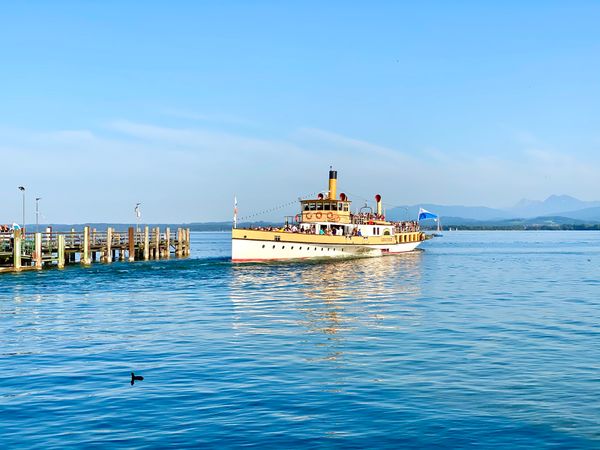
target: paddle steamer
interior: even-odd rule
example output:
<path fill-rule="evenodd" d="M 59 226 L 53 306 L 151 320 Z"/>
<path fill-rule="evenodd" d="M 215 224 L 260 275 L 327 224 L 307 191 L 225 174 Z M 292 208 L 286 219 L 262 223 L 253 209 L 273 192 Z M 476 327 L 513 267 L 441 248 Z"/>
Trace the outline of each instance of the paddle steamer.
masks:
<path fill-rule="evenodd" d="M 326 195 L 320 193 L 316 199 L 300 200 L 300 213 L 286 221 L 285 225 L 280 228 L 237 228 L 235 219 L 232 231 L 232 261 L 237 262 L 251 262 L 296 259 L 364 257 L 375 257 L 414 251 L 425 239 L 425 235 L 420 230 L 417 222 L 394 222 L 386 220 L 382 210 L 381 195 L 375 195 L 376 211 L 366 206 L 355 212 L 351 213 L 351 202 L 343 192 L 337 198 L 337 171 L 329 170 L 329 188 Z"/>

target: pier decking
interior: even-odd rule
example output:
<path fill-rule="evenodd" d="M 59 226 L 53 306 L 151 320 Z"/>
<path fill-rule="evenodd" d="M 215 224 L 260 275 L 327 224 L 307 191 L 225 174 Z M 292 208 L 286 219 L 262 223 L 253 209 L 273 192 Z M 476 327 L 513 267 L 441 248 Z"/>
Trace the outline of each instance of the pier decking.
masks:
<path fill-rule="evenodd" d="M 14 272 L 26 270 L 40 270 L 46 267 L 64 268 L 68 264 L 77 264 L 89 265 L 97 261 L 108 263 L 116 260 L 133 262 L 137 260 L 168 259 L 172 254 L 176 257 L 184 257 L 190 255 L 190 228 L 179 228 L 173 235 L 168 227 L 162 233 L 159 227 L 144 227 L 143 231 L 136 231 L 132 226 L 124 231 L 118 231 L 112 228 L 99 232 L 86 226 L 83 231 L 31 233 L 24 233 L 20 230 L 8 233 L 0 233 L 0 272 Z"/>

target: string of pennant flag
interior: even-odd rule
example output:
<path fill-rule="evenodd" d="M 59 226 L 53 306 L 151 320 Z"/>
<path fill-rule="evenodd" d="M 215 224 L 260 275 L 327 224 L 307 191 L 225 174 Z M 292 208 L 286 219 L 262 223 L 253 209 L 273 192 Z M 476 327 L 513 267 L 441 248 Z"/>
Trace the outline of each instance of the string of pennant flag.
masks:
<path fill-rule="evenodd" d="M 241 217 L 237 220 L 243 221 L 255 218 L 289 207 L 297 203 L 299 200 L 311 198 L 315 198 L 319 193 L 323 193 L 325 191 L 316 191 L 308 194 L 295 200 L 267 209 L 260 211 L 256 212 L 252 214 Z M 366 202 L 370 201 L 365 197 L 348 192 L 349 197 L 355 198 Z M 388 208 L 401 208 L 407 210 L 409 209 L 404 206 L 395 205 L 385 202 L 381 202 Z M 428 211 L 422 210 L 430 215 L 426 218 L 437 218 L 437 215 L 433 214 Z M 237 209 L 237 202 L 236 207 Z M 421 219 L 421 213 L 420 216 Z"/>
<path fill-rule="evenodd" d="M 315 196 L 322 192 L 313 192 L 289 202 L 267 209 L 253 213 L 253 214 L 248 215 L 238 218 L 238 221 L 243 221 L 258 217 L 267 214 L 283 209 L 298 203 L 298 201 L 306 198 L 317 197 Z"/>

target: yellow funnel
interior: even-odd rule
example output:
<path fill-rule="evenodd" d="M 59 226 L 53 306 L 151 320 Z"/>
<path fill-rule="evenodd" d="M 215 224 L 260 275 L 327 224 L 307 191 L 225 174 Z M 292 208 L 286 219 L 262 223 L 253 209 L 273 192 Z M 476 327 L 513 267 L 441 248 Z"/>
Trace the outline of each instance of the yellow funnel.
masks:
<path fill-rule="evenodd" d="M 331 170 L 329 172 L 329 200 L 336 200 L 337 190 L 337 171 Z"/>

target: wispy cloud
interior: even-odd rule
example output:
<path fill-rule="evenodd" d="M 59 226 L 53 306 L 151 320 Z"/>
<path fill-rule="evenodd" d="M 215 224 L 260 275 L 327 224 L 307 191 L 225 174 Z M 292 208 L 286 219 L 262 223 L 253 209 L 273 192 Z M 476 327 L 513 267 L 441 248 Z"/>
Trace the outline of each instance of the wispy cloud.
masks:
<path fill-rule="evenodd" d="M 182 109 L 167 108 L 161 111 L 165 115 L 171 117 L 201 122 L 216 123 L 247 126 L 256 126 L 257 122 L 249 119 L 229 114 L 220 114 L 216 113 L 210 114 L 204 114 Z"/>
<path fill-rule="evenodd" d="M 405 161 L 413 159 L 409 155 L 394 149 L 364 140 L 346 136 L 333 132 L 315 128 L 300 128 L 294 135 L 296 139 L 314 144 L 316 142 L 329 146 L 330 152 L 340 152 L 343 154 L 360 154 L 364 156 L 381 157 L 390 160 L 401 160 Z"/>
<path fill-rule="evenodd" d="M 292 142 L 273 139 L 265 139 L 253 137 L 237 133 L 216 131 L 203 128 L 177 128 L 127 121 L 115 121 L 110 124 L 109 128 L 124 135 L 136 138 L 143 141 L 157 143 L 155 142 L 171 143 L 195 152 L 209 152 L 213 154 L 226 152 L 231 158 L 247 154 L 269 156 L 285 154 L 288 156 L 304 154 L 305 150 Z"/>

